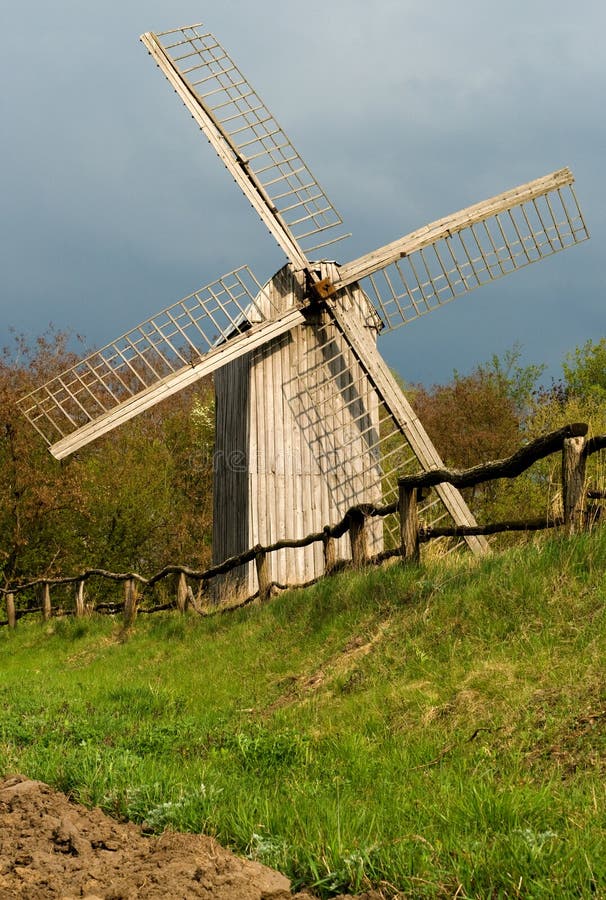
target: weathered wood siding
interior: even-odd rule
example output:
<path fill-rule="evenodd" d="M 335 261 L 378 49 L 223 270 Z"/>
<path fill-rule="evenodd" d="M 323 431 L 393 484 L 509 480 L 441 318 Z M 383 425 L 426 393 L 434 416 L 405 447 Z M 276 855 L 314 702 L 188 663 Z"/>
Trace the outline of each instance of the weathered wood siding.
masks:
<path fill-rule="evenodd" d="M 258 543 L 265 545 L 283 538 L 300 538 L 342 518 L 348 508 L 362 502 L 377 502 L 381 496 L 381 474 L 378 457 L 378 399 L 331 320 L 317 312 L 307 322 L 224 369 L 215 379 L 217 406 L 215 525 L 213 536 L 213 557 L 216 562 Z M 305 548 L 280 551 L 271 555 L 271 580 L 281 584 L 303 583 L 322 574 L 324 562 L 321 544 Z M 270 294 L 272 304 L 279 313 L 294 303 L 299 287 L 287 268 L 273 278 Z M 230 454 L 240 451 L 247 461 L 246 492 L 242 471 L 228 471 Z M 378 519 L 370 528 L 370 553 L 382 550 L 382 523 Z M 369 311 L 363 297 L 356 297 L 349 314 L 368 317 Z M 351 558 L 348 536 L 337 542 L 338 558 Z M 223 586 L 232 594 L 245 590 L 242 571 L 239 578 Z M 255 566 L 249 565 L 245 591 L 253 592 L 256 586 Z"/>
<path fill-rule="evenodd" d="M 216 371 L 214 378 L 216 397 L 216 445 L 213 464 L 213 564 L 219 563 L 228 557 L 239 554 L 250 546 L 249 517 L 248 466 L 250 375 L 251 354 L 247 354 L 231 364 Z M 239 595 L 248 589 L 248 566 L 243 566 L 231 573 L 227 579 L 213 579 L 214 600 L 220 601 L 224 590 Z"/>

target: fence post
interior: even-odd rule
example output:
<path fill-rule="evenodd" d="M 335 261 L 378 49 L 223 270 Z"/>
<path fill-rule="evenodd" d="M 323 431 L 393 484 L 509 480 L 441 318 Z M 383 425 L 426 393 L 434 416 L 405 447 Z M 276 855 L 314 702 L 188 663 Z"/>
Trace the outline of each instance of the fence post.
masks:
<path fill-rule="evenodd" d="M 41 600 L 43 620 L 47 621 L 51 618 L 52 612 L 50 593 L 50 586 L 48 582 L 43 582 L 41 586 Z"/>
<path fill-rule="evenodd" d="M 186 576 L 182 571 L 179 576 L 177 587 L 177 600 L 176 602 L 178 611 L 182 613 L 186 611 L 189 604 L 189 594 Z"/>
<path fill-rule="evenodd" d="M 126 579 L 124 583 L 124 625 L 126 629 L 134 623 L 137 614 L 138 598 L 138 591 L 135 579 Z"/>
<path fill-rule="evenodd" d="M 16 613 L 14 595 L 13 593 L 6 593 L 5 596 L 6 609 L 7 613 L 8 627 L 13 630 L 16 626 Z"/>
<path fill-rule="evenodd" d="M 420 560 L 420 551 L 417 506 L 417 489 L 408 485 L 399 484 L 399 506 L 401 549 L 402 563 L 407 564 L 418 564 Z"/>
<path fill-rule="evenodd" d="M 269 601 L 271 594 L 271 580 L 269 562 L 267 558 L 267 553 L 261 550 L 257 550 L 255 557 L 255 561 L 259 588 L 259 598 L 261 602 Z"/>
<path fill-rule="evenodd" d="M 566 533 L 570 535 L 582 529 L 583 525 L 583 511 L 586 459 L 585 449 L 586 439 L 582 437 L 564 438 L 562 452 L 562 495 L 564 526 Z"/>
<path fill-rule="evenodd" d="M 353 508 L 349 513 L 349 534 L 352 558 L 352 563 L 354 568 L 361 568 L 368 564 L 368 535 L 366 525 L 366 517 L 360 509 Z"/>
<path fill-rule="evenodd" d="M 75 602 L 75 613 L 76 617 L 82 617 L 85 615 L 84 580 L 81 580 L 76 583 Z"/>
<path fill-rule="evenodd" d="M 336 545 L 335 538 L 330 535 L 330 526 L 325 526 L 323 534 L 324 570 L 324 576 L 330 575 L 334 569 L 336 564 Z"/>

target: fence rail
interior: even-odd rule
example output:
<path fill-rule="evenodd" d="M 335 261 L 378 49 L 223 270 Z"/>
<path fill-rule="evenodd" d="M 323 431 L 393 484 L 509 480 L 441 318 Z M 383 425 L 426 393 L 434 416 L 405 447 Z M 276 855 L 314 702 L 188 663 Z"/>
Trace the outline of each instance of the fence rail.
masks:
<path fill-rule="evenodd" d="M 401 555 L 403 564 L 417 564 L 420 559 L 420 544 L 436 538 L 481 535 L 562 527 L 570 535 L 585 525 L 584 498 L 605 499 L 606 492 L 585 489 L 585 470 L 587 457 L 606 447 L 606 435 L 587 438 L 588 426 L 583 423 L 573 423 L 534 440 L 506 459 L 492 461 L 463 470 L 438 468 L 399 478 L 399 502 L 383 506 L 364 504 L 350 508 L 341 521 L 300 539 L 283 539 L 267 546 L 257 545 L 201 572 L 183 565 L 168 565 L 148 578 L 135 572 L 117 573 L 98 568 L 89 569 L 76 575 L 61 577 L 42 576 L 29 581 L 0 588 L 5 601 L 7 619 L 0 624 L 14 628 L 18 619 L 30 613 L 41 613 L 46 621 L 52 616 L 51 587 L 74 585 L 74 612 L 77 617 L 93 611 L 86 600 L 84 587 L 89 579 L 100 578 L 124 584 L 123 602 L 96 604 L 96 611 L 123 611 L 125 625 L 131 625 L 138 612 L 150 613 L 175 607 L 184 612 L 190 605 L 203 616 L 242 607 L 258 598 L 262 601 L 269 599 L 273 588 L 304 587 L 310 585 L 280 585 L 271 580 L 269 554 L 282 549 L 304 547 L 322 541 L 324 549 L 324 576 L 346 565 L 357 569 Z M 422 490 L 445 482 L 462 489 L 501 478 L 515 478 L 539 460 L 560 451 L 562 455 L 562 516 L 506 521 L 482 525 L 429 528 L 419 524 L 417 516 L 417 497 Z M 254 561 L 256 568 L 259 588 L 257 593 L 235 604 L 202 605 L 212 579 Z M 384 517 L 398 512 L 400 524 L 400 546 L 370 556 L 367 523 L 371 517 Z M 171 602 L 146 608 L 140 606 L 141 597 L 156 584 L 176 576 L 175 599 Z M 350 539 L 351 561 L 337 561 L 335 540 L 347 533 Z M 40 596 L 40 604 L 26 609 L 16 609 L 15 598 L 18 594 L 34 591 Z M 198 595 L 196 599 L 189 581 L 198 582 Z M 65 609 L 56 609 L 54 614 L 65 614 Z"/>

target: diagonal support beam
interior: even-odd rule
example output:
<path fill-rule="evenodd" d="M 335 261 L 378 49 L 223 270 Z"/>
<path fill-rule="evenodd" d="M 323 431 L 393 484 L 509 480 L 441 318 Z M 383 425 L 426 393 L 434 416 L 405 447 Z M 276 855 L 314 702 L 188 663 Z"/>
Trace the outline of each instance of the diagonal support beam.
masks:
<path fill-rule="evenodd" d="M 380 355 L 367 329 L 341 310 L 338 302 L 329 301 L 329 309 L 338 327 L 371 380 L 386 406 L 398 424 L 424 469 L 442 468 L 444 464 L 421 422 L 395 380 L 388 367 Z M 459 491 L 450 484 L 436 485 L 437 493 L 457 525 L 476 525 L 477 523 Z M 470 536 L 464 538 L 475 556 L 489 552 L 489 545 L 484 537 Z"/>

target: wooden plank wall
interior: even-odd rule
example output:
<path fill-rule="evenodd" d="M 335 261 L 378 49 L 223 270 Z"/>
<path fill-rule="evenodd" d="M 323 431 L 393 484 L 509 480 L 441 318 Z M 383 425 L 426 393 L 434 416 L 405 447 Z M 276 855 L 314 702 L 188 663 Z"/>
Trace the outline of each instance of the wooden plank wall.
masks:
<path fill-rule="evenodd" d="M 216 398 L 216 430 L 217 438 L 213 463 L 213 564 L 218 564 L 228 557 L 240 554 L 250 545 L 249 520 L 248 464 L 249 424 L 248 415 L 251 354 L 248 354 L 216 372 L 214 378 Z M 238 596 L 248 591 L 248 566 L 242 566 L 224 578 L 214 579 L 212 585 L 213 599 L 221 603 L 225 598 L 225 594 Z"/>
<path fill-rule="evenodd" d="M 350 506 L 381 500 L 381 473 L 377 457 L 366 446 L 374 426 L 378 433 L 378 399 L 334 326 L 326 318 L 315 316 L 299 327 L 251 353 L 247 365 L 229 365 L 215 381 L 217 392 L 217 453 L 220 466 L 216 470 L 215 523 L 221 513 L 222 524 L 213 534 L 213 558 L 217 561 L 257 543 L 267 545 L 285 537 L 299 539 L 342 517 Z M 271 580 L 282 584 L 302 583 L 321 576 L 324 566 L 322 545 L 312 545 L 305 548 L 281 550 L 271 555 Z M 247 440 L 249 466 L 247 500 L 248 534 L 236 498 L 243 490 L 241 473 L 227 472 L 222 464 L 227 447 L 242 449 Z M 279 312 L 292 305 L 300 290 L 293 275 L 285 268 L 272 280 L 272 300 Z M 382 551 L 382 523 L 377 519 L 370 530 L 370 553 Z M 349 559 L 351 554 L 347 535 L 337 542 L 337 558 Z M 256 590 L 256 570 L 252 563 L 248 568 L 246 593 Z M 224 585 L 228 592 L 245 591 L 243 582 Z M 227 485 L 219 485 L 224 476 Z M 248 388 L 243 382 L 249 376 Z"/>

